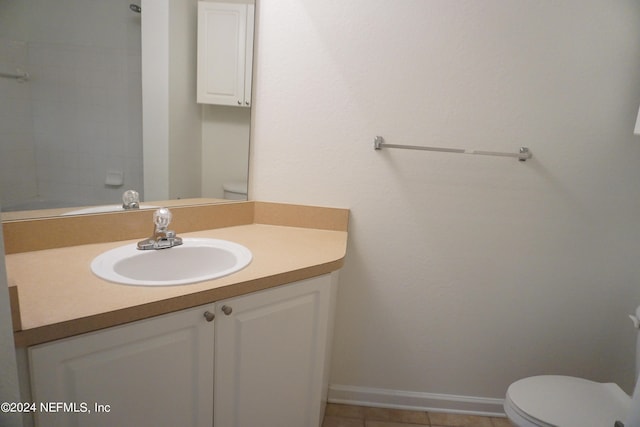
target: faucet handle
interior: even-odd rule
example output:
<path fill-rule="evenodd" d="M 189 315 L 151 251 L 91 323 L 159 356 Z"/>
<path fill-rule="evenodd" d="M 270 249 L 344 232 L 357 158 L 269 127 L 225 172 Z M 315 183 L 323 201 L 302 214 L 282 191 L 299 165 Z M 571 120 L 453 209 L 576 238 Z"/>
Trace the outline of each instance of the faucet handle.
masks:
<path fill-rule="evenodd" d="M 137 243 L 137 248 L 141 250 L 154 249 L 165 249 L 180 245 L 183 243 L 182 238 L 178 237 L 174 231 L 166 229 L 171 221 L 172 215 L 168 208 L 164 207 L 155 211 L 153 215 L 153 219 L 155 227 L 154 234 L 150 237 Z"/>
<path fill-rule="evenodd" d="M 172 219 L 172 215 L 169 209 L 165 207 L 158 209 L 154 212 L 153 219 L 155 225 L 157 229 L 166 229 L 170 223 Z"/>
<path fill-rule="evenodd" d="M 122 200 L 124 209 L 135 209 L 139 208 L 139 193 L 134 190 L 128 190 L 123 193 Z"/>

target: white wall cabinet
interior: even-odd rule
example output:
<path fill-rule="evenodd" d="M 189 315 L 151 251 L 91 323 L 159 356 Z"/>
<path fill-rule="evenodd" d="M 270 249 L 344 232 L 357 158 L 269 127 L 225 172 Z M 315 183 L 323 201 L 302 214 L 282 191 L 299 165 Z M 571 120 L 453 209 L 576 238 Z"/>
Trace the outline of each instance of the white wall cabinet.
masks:
<path fill-rule="evenodd" d="M 250 4 L 209 2 L 199 1 L 198 6 L 197 70 L 197 102 L 201 103 L 247 107 L 251 106 L 251 91 L 253 55 L 254 22 L 255 6 Z"/>
<path fill-rule="evenodd" d="M 54 412 L 35 410 L 36 426 L 48 426 L 110 427 L 117 426 L 178 426 L 211 427 L 213 414 L 213 387 L 214 325 L 203 316 L 206 311 L 214 312 L 214 305 L 203 306 L 28 348 L 33 402 L 61 402 L 73 405 L 66 408 L 53 408 Z"/>
<path fill-rule="evenodd" d="M 53 408 L 54 412 L 35 411 L 36 426 L 112 427 L 117 426 L 272 427 L 319 427 L 323 417 L 328 381 L 330 347 L 336 291 L 336 273 L 317 277 L 186 310 L 28 348 L 33 402 L 61 402 L 72 406 Z"/>
<path fill-rule="evenodd" d="M 327 383 L 329 342 L 332 334 L 332 317 L 335 283 L 329 274 L 288 285 L 216 303 L 216 329 L 214 413 L 215 426 L 251 427 L 320 426 L 323 417 L 325 384 Z"/>

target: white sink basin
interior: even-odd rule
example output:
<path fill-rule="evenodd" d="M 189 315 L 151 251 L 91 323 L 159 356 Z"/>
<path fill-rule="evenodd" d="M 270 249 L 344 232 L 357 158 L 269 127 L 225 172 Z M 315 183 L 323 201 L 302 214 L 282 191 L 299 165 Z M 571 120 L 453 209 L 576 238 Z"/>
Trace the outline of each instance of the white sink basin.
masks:
<path fill-rule="evenodd" d="M 72 215 L 84 214 L 97 213 L 104 213 L 111 212 L 126 211 L 121 205 L 117 205 L 107 205 L 88 207 L 62 213 L 63 216 Z M 140 205 L 139 209 L 156 209 L 160 206 L 146 205 Z"/>
<path fill-rule="evenodd" d="M 222 277 L 238 271 L 246 267 L 252 261 L 252 255 L 249 249 L 236 243 L 224 240 L 204 238 L 183 238 L 183 244 L 169 249 L 153 250 L 139 250 L 135 243 L 119 247 L 108 251 L 94 258 L 91 264 L 92 271 L 99 277 L 112 282 L 129 285 L 150 286 L 165 286 L 190 284 Z"/>

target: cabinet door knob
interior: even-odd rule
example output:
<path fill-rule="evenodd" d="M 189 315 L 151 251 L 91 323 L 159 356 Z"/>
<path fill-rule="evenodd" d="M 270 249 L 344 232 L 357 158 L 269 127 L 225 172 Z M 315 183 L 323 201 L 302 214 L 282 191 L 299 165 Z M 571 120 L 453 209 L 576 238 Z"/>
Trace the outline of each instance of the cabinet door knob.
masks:
<path fill-rule="evenodd" d="M 208 323 L 214 320 L 215 316 L 215 314 L 210 312 L 211 311 L 205 311 L 203 315 Z"/>
<path fill-rule="evenodd" d="M 238 100 L 237 103 L 238 105 L 242 105 L 242 101 L 240 100 Z"/>
<path fill-rule="evenodd" d="M 232 312 L 232 308 L 226 305 L 223 305 L 221 308 L 222 312 L 226 315 L 230 315 Z"/>

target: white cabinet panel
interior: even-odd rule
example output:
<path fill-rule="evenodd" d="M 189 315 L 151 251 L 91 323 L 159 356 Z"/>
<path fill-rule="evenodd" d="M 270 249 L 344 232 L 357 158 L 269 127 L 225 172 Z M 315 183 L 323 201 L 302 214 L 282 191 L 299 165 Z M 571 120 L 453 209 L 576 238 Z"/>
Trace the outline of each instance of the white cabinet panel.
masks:
<path fill-rule="evenodd" d="M 33 397 L 36 402 L 62 402 L 71 405 L 58 412 L 36 411 L 36 424 L 40 426 L 69 426 L 106 427 L 117 426 L 177 426 L 212 427 L 214 326 L 203 317 L 205 311 L 215 311 L 212 305 L 187 310 L 32 347 L 29 352 Z"/>
<path fill-rule="evenodd" d="M 250 4 L 207 2 L 198 2 L 198 36 L 197 101 L 201 103 L 249 107 L 251 100 L 251 91 L 254 23 L 254 5 Z"/>
<path fill-rule="evenodd" d="M 329 316 L 334 284 L 330 276 L 326 275 L 292 284 L 216 303 L 215 409 L 214 413 L 215 425 L 229 427 L 272 427 L 319 426 L 322 418 L 323 379 L 326 373 L 326 348 L 330 330 Z"/>

